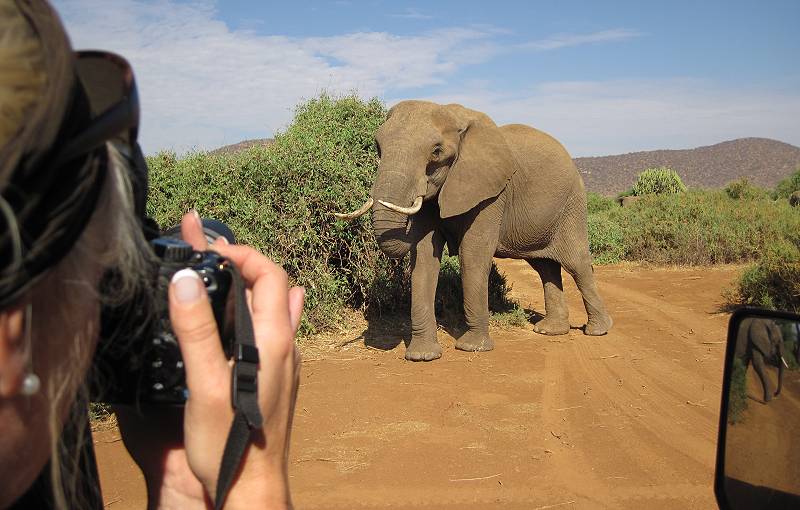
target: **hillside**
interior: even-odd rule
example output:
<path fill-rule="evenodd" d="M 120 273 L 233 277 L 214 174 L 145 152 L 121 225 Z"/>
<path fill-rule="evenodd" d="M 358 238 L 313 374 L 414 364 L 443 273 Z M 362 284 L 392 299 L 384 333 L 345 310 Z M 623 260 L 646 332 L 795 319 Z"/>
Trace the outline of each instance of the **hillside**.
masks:
<path fill-rule="evenodd" d="M 668 166 L 677 171 L 686 185 L 692 187 L 719 188 L 736 179 L 745 176 L 753 183 L 765 187 L 773 187 L 782 179 L 800 167 L 800 148 L 776 140 L 761 138 L 743 138 L 722 142 L 714 145 L 682 150 L 660 150 L 596 157 L 581 157 L 574 160 L 583 178 L 587 190 L 607 195 L 613 195 L 630 188 L 639 172 L 650 167 Z M 214 154 L 228 154 L 240 151 L 255 145 L 270 145 L 273 139 L 253 139 L 222 147 L 210 152 Z"/>
<path fill-rule="evenodd" d="M 639 172 L 650 167 L 668 166 L 677 171 L 687 186 L 694 187 L 717 188 L 743 176 L 755 184 L 766 187 L 773 187 L 782 179 L 800 167 L 800 148 L 776 140 L 761 138 L 745 138 L 719 143 L 714 145 L 682 150 L 659 150 L 598 157 L 575 158 L 575 162 L 583 178 L 587 190 L 609 195 L 615 194 L 630 188 Z"/>
<path fill-rule="evenodd" d="M 234 144 L 228 145 L 209 151 L 209 154 L 220 155 L 224 155 L 236 153 L 247 149 L 254 146 L 265 146 L 270 145 L 273 141 L 273 139 L 266 138 L 268 139 L 255 139 L 245 140 Z"/>

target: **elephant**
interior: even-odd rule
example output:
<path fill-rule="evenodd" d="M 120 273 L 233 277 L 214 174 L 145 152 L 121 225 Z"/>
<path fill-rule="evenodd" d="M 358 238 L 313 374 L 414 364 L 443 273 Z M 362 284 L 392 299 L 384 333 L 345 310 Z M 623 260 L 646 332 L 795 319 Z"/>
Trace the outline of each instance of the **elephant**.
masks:
<path fill-rule="evenodd" d="M 748 317 L 741 321 L 738 328 L 735 352 L 735 356 L 741 360 L 746 370 L 751 361 L 761 383 L 765 402 L 769 402 L 774 397 L 770 390 L 770 383 L 766 373 L 766 363 L 772 364 L 778 367 L 778 384 L 774 396 L 778 396 L 781 390 L 784 368 L 787 364 L 784 357 L 784 345 L 783 336 L 780 329 L 773 320 L 755 317 Z"/>
<path fill-rule="evenodd" d="M 796 191 L 794 191 L 789 197 L 789 204 L 793 207 L 800 205 L 800 190 Z"/>
<path fill-rule="evenodd" d="M 411 253 L 411 339 L 404 356 L 411 361 L 428 361 L 441 357 L 442 350 L 437 340 L 434 301 L 440 264 L 445 244 L 450 254 L 459 254 L 467 329 L 454 346 L 463 351 L 489 351 L 495 346 L 489 335 L 488 280 L 493 257 L 524 259 L 539 273 L 544 286 L 545 317 L 533 326 L 536 332 L 551 335 L 568 334 L 570 326 L 562 285 L 561 267 L 573 277 L 583 298 L 588 320 L 583 329 L 586 335 L 605 335 L 614 323 L 597 291 L 588 244 L 586 195 L 583 182 L 569 154 L 558 141 L 542 131 L 520 124 L 497 126 L 486 114 L 455 104 L 442 105 L 428 101 L 408 100 L 394 105 L 374 136 L 380 161 L 369 199 L 356 211 L 336 217 L 349 221 L 371 210 L 374 233 L 382 253 L 397 259 Z"/>

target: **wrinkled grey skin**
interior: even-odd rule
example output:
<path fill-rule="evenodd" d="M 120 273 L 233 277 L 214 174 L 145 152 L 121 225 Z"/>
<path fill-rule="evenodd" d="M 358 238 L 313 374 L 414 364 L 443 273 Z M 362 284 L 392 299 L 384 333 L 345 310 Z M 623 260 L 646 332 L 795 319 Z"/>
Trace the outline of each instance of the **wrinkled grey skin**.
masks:
<path fill-rule="evenodd" d="M 745 318 L 740 324 L 737 333 L 737 339 L 735 355 L 741 359 L 746 370 L 751 361 L 761 382 L 763 390 L 764 402 L 768 402 L 772 399 L 773 395 L 770 390 L 770 383 L 766 373 L 767 363 L 778 367 L 778 386 L 773 396 L 777 396 L 781 391 L 784 366 L 783 362 L 784 352 L 783 337 L 779 327 L 771 319 L 755 318 Z"/>
<path fill-rule="evenodd" d="M 539 273 L 544 285 L 546 317 L 535 325 L 536 332 L 553 335 L 568 333 L 570 327 L 561 278 L 562 266 L 574 278 L 583 298 L 588 317 L 584 332 L 589 335 L 604 335 L 613 323 L 597 291 L 588 248 L 586 198 L 583 183 L 568 153 L 557 141 L 545 133 L 520 124 L 499 127 L 485 114 L 456 105 L 442 105 L 420 101 L 404 101 L 393 107 L 375 136 L 381 160 L 372 191 L 374 231 L 381 250 L 390 257 L 402 257 L 410 252 L 412 272 L 412 338 L 405 357 L 414 361 L 438 359 L 443 351 L 437 341 L 434 302 L 441 257 L 446 242 L 450 253 L 458 254 L 461 268 L 467 332 L 457 340 L 456 348 L 467 351 L 485 351 L 494 348 L 488 333 L 488 279 L 493 257 L 525 259 Z M 377 201 L 382 200 L 403 207 L 410 207 L 417 196 L 423 196 L 422 210 L 410 216 L 387 209 Z"/>

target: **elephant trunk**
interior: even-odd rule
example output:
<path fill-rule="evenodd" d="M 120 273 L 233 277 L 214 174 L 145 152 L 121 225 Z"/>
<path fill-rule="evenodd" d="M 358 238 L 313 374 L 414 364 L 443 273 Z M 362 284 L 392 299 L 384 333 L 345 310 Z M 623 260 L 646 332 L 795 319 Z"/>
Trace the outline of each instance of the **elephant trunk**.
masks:
<path fill-rule="evenodd" d="M 372 218 L 373 222 L 373 227 L 377 242 L 382 252 L 392 258 L 402 258 L 409 252 L 414 242 L 410 233 L 410 219 L 407 215 L 390 210 L 384 206 L 380 205 L 374 205 Z"/>
<path fill-rule="evenodd" d="M 388 256 L 394 258 L 401 258 L 407 254 L 416 241 L 413 236 L 411 211 L 417 212 L 421 206 L 421 200 L 417 199 L 425 192 L 424 183 L 410 178 L 408 173 L 382 164 L 378 172 L 372 191 L 374 202 L 372 219 L 376 239 L 381 250 Z M 398 204 L 400 210 L 390 207 Z M 388 202 L 389 206 L 383 204 Z"/>

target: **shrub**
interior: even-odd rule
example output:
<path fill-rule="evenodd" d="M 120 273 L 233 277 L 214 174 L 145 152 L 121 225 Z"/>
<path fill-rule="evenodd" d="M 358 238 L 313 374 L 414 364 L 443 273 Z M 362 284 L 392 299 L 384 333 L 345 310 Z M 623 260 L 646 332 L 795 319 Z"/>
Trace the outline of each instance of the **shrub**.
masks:
<path fill-rule="evenodd" d="M 282 265 L 295 285 L 304 285 L 308 291 L 303 333 L 334 324 L 343 305 L 365 307 L 370 288 L 376 285 L 378 299 L 391 302 L 384 293 L 396 291 L 398 285 L 389 283 L 399 272 L 379 251 L 366 216 L 349 224 L 333 220 L 331 212 L 353 210 L 366 199 L 377 167 L 377 157 L 373 140 L 374 133 L 385 117 L 385 107 L 376 98 L 365 102 L 355 96 L 335 98 L 324 94 L 298 106 L 292 124 L 267 147 L 254 147 L 234 155 L 191 154 L 179 159 L 172 153 L 162 153 L 148 159 L 150 170 L 150 194 L 147 211 L 163 226 L 175 225 L 185 211 L 194 206 L 202 216 L 216 218 L 230 225 L 240 242 L 254 246 Z"/>
<path fill-rule="evenodd" d="M 587 210 L 589 215 L 599 213 L 614 208 L 618 206 L 617 202 L 613 199 L 593 192 L 587 192 Z"/>
<path fill-rule="evenodd" d="M 147 211 L 163 227 L 177 224 L 188 209 L 195 208 L 202 216 L 219 219 L 231 226 L 239 242 L 255 247 L 283 266 L 293 284 L 306 286 L 307 294 L 301 333 L 306 334 L 335 325 L 345 305 L 375 313 L 408 311 L 410 299 L 410 273 L 408 260 L 390 260 L 379 251 L 368 214 L 350 223 L 335 220 L 331 213 L 355 210 L 368 196 L 378 165 L 373 135 L 385 117 L 385 107 L 376 98 L 365 102 L 356 96 L 334 97 L 323 94 L 298 106 L 292 123 L 268 147 L 257 146 L 235 154 L 193 153 L 179 159 L 174 153 L 164 152 L 147 159 L 150 169 L 150 192 Z M 444 285 L 453 280 L 448 299 L 462 309 L 460 275 L 453 273 L 452 261 L 444 261 Z M 505 300 L 505 279 L 493 269 L 490 292 L 493 302 Z"/>
<path fill-rule="evenodd" d="M 620 262 L 624 255 L 624 236 L 622 228 L 618 222 L 611 218 L 609 213 L 593 214 L 588 217 L 588 226 L 589 248 L 593 256 L 594 262 L 598 264 L 608 264 Z"/>
<path fill-rule="evenodd" d="M 773 199 L 786 199 L 795 191 L 800 190 L 800 168 L 798 170 L 778 183 L 773 194 Z"/>
<path fill-rule="evenodd" d="M 791 370 L 797 370 L 800 366 L 800 360 L 797 356 L 798 342 L 800 342 L 800 338 L 798 338 L 798 332 L 796 328 L 796 321 L 779 321 L 778 323 L 781 330 L 784 342 L 784 357 Z"/>
<path fill-rule="evenodd" d="M 625 259 L 659 263 L 695 265 L 754 261 L 766 253 L 768 248 L 790 237 L 800 230 L 800 218 L 787 203 L 764 200 L 732 200 L 722 191 L 692 190 L 681 194 L 653 195 L 643 196 L 635 208 L 621 208 L 611 211 L 611 217 L 622 227 L 624 254 Z"/>
<path fill-rule="evenodd" d="M 740 277 L 737 290 L 739 301 L 743 303 L 768 308 L 800 312 L 800 244 L 796 238 L 792 241 L 784 240 L 770 247 L 763 258 L 745 270 Z"/>
<path fill-rule="evenodd" d="M 617 194 L 616 197 L 617 200 L 629 196 L 634 196 L 635 194 L 633 188 L 631 188 Z"/>
<path fill-rule="evenodd" d="M 437 288 L 435 304 L 436 314 L 442 316 L 446 316 L 450 314 L 463 314 L 463 289 L 461 279 L 460 266 L 458 257 L 445 254 L 442 258 Z M 494 314 L 504 314 L 515 311 L 518 307 L 517 303 L 506 296 L 510 288 L 504 275 L 500 274 L 493 261 L 489 276 L 489 293 L 488 298 L 490 311 Z"/>
<path fill-rule="evenodd" d="M 746 369 L 741 359 L 737 357 L 733 360 L 733 364 L 731 376 L 731 383 L 729 393 L 728 421 L 733 424 L 738 423 L 741 419 L 741 415 L 747 407 L 746 374 Z"/>
<path fill-rule="evenodd" d="M 746 177 L 743 177 L 730 183 L 725 187 L 725 191 L 730 198 L 734 199 L 753 200 L 767 197 L 767 191 L 750 183 Z"/>
<path fill-rule="evenodd" d="M 637 180 L 632 189 L 634 195 L 641 196 L 649 194 L 657 194 L 678 193 L 686 191 L 686 188 L 678 174 L 672 169 L 664 167 L 658 168 L 650 168 L 645 170 L 638 175 Z"/>

